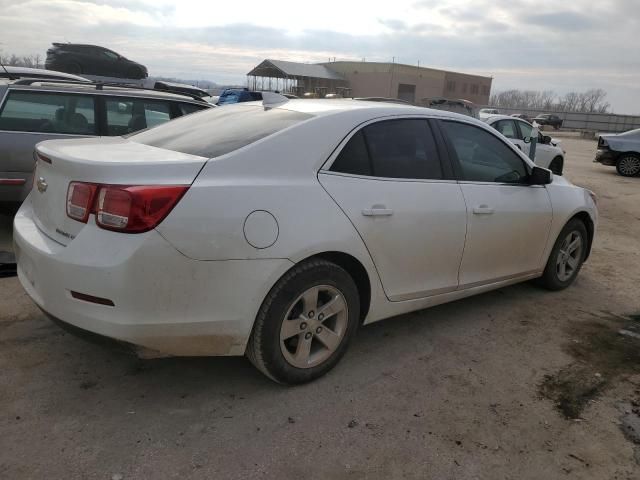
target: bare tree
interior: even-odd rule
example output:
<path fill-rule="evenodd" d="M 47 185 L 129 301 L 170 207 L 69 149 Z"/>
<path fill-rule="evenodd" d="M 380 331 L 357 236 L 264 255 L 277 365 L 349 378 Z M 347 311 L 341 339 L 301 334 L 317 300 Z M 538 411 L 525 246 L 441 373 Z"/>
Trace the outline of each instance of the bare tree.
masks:
<path fill-rule="evenodd" d="M 490 100 L 490 105 L 500 108 L 508 108 L 552 111 L 598 113 L 607 113 L 610 107 L 609 103 L 605 101 L 607 94 L 603 89 L 591 89 L 584 92 L 570 92 L 559 98 L 554 91 L 537 91 L 513 89 L 492 94 Z"/>

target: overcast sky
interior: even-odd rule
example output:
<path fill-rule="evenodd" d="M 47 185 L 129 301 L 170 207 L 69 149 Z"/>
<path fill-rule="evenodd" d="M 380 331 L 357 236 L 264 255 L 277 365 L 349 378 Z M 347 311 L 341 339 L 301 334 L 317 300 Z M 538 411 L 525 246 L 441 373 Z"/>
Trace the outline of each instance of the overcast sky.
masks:
<path fill-rule="evenodd" d="M 307 2 L 297 0 L 224 2 L 181 0 L 0 0 L 0 48 L 4 54 L 44 54 L 52 41 L 64 41 L 101 44 L 148 66 L 150 74 L 195 79 L 206 79 L 221 83 L 243 83 L 247 72 L 264 58 L 312 62 L 325 61 L 329 58 L 380 61 L 396 61 L 494 76 L 493 92 L 510 88 L 566 91 L 604 88 L 615 113 L 640 113 L 640 52 L 637 39 L 640 28 L 640 0 L 412 0 L 360 1 L 330 0 Z"/>

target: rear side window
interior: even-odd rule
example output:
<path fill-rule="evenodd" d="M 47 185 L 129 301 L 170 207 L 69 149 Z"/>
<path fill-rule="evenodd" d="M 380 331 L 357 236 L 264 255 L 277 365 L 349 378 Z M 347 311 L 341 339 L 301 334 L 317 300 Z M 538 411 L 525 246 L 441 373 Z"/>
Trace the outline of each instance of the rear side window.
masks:
<path fill-rule="evenodd" d="M 524 162 L 510 147 L 497 137 L 481 128 L 472 125 L 451 121 L 442 121 L 442 125 L 452 146 L 462 171 L 463 180 L 470 181 L 508 183 L 526 183 L 528 179 L 528 173 Z"/>
<path fill-rule="evenodd" d="M 443 174 L 434 139 L 427 121 L 420 119 L 404 119 L 378 122 L 367 126 L 353 136 L 337 157 L 331 168 L 332 171 L 378 177 L 416 179 L 443 179 Z"/>
<path fill-rule="evenodd" d="M 131 141 L 161 148 L 209 158 L 217 157 L 233 151 L 312 117 L 312 115 L 278 108 L 266 109 L 262 106 L 240 105 L 229 105 L 182 117 L 159 127 L 130 136 Z"/>
<path fill-rule="evenodd" d="M 493 124 L 494 128 L 506 137 L 512 139 L 517 139 L 517 135 L 514 121 L 510 120 L 502 120 Z"/>
<path fill-rule="evenodd" d="M 110 136 L 121 136 L 168 122 L 171 118 L 170 113 L 170 106 L 168 102 L 158 101 L 140 98 L 113 97 L 105 100 L 107 124 L 107 134 Z"/>
<path fill-rule="evenodd" d="M 82 135 L 96 135 L 94 100 L 93 96 L 37 92 L 29 92 L 11 91 L 0 113 L 0 130 L 46 133 L 75 134 Z"/>
<path fill-rule="evenodd" d="M 207 107 L 201 106 L 200 106 L 188 103 L 180 103 L 179 106 L 182 115 L 187 115 L 202 110 Z"/>

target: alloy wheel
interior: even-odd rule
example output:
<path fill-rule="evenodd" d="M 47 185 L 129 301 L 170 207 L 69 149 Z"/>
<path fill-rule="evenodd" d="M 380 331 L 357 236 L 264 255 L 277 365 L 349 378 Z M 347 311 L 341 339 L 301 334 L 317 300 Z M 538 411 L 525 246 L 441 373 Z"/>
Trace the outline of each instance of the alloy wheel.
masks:
<path fill-rule="evenodd" d="M 293 301 L 286 313 L 280 329 L 280 341 L 281 351 L 287 362 L 296 368 L 311 368 L 324 362 L 338 349 L 347 331 L 348 315 L 348 307 L 344 296 L 337 288 L 327 285 L 320 285 L 309 288 Z"/>
<path fill-rule="evenodd" d="M 556 267 L 557 276 L 560 281 L 565 282 L 567 281 L 576 273 L 582 259 L 583 241 L 580 232 L 573 230 L 575 231 L 570 232 L 564 240 L 557 254 Z"/>
<path fill-rule="evenodd" d="M 637 175 L 640 171 L 640 158 L 633 156 L 627 156 L 620 159 L 618 164 L 618 168 L 621 174 L 627 176 L 632 176 Z"/>

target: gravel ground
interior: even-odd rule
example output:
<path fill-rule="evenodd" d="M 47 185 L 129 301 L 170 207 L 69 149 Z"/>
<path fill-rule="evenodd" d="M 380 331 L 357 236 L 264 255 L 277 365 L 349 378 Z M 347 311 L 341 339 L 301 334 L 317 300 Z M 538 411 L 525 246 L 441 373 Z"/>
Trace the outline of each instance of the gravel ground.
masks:
<path fill-rule="evenodd" d="M 130 479 L 199 478 L 292 478 L 541 479 L 640 479 L 640 452 L 633 442 L 639 441 L 640 369 L 631 338 L 618 335 L 619 327 L 634 328 L 632 315 L 640 313 L 640 178 L 626 179 L 616 175 L 615 169 L 592 164 L 596 143 L 567 137 L 562 141 L 568 152 L 566 176 L 598 193 L 602 219 L 591 258 L 573 287 L 561 292 L 549 293 L 529 284 L 517 285 L 458 302 L 391 319 L 363 328 L 340 365 L 325 378 L 305 386 L 284 389 L 263 377 L 243 358 L 137 360 L 112 349 L 96 346 L 64 333 L 37 310 L 13 277 L 0 282 L 0 478 Z"/>

